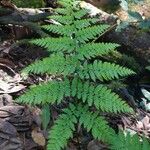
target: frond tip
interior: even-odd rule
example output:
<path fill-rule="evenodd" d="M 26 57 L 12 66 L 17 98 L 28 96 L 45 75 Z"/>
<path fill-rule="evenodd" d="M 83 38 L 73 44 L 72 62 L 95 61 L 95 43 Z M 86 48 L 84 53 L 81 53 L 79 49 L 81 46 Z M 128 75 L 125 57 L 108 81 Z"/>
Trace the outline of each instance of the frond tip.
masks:
<path fill-rule="evenodd" d="M 87 43 L 89 44 L 85 44 L 77 49 L 77 51 L 78 55 L 77 53 L 78 58 L 82 60 L 94 58 L 98 56 L 101 56 L 106 55 L 113 51 L 118 47 L 119 47 L 119 45 L 115 43 Z"/>
<path fill-rule="evenodd" d="M 80 30 L 75 33 L 77 40 L 78 41 L 82 43 L 90 42 L 88 41 L 94 39 L 98 36 L 99 36 L 106 31 L 109 27 L 109 25 L 96 25 L 94 26 L 85 28 Z"/>
<path fill-rule="evenodd" d="M 71 110 L 68 109 L 67 113 L 61 114 L 57 120 L 56 120 L 55 124 L 52 128 L 49 133 L 49 138 L 47 148 L 47 150 L 60 150 L 66 146 L 68 142 L 69 139 L 73 137 L 73 132 L 75 129 L 75 123 L 77 123 L 77 120 L 75 116 L 71 111 Z"/>
<path fill-rule="evenodd" d="M 79 123 L 85 127 L 83 128 L 86 128 L 89 133 L 90 130 L 94 138 L 100 140 L 104 142 L 109 142 L 111 138 L 112 138 L 115 133 L 108 125 L 107 121 L 102 117 L 101 118 L 97 112 L 90 112 L 88 106 L 84 106 L 80 105 L 78 107 L 78 111 L 80 112 L 79 119 Z"/>
<path fill-rule="evenodd" d="M 36 39 L 31 41 L 30 43 L 41 47 L 46 49 L 47 51 L 52 52 L 71 52 L 75 49 L 75 45 L 73 40 L 67 37 L 57 38 L 51 38 L 47 37 L 49 38 Z"/>
<path fill-rule="evenodd" d="M 47 83 L 43 83 L 37 86 L 31 86 L 29 90 L 23 95 L 16 99 L 18 103 L 31 104 L 29 105 L 47 104 L 45 103 L 52 104 L 57 103 L 58 105 L 62 101 L 64 97 L 70 96 L 70 84 L 69 80 L 64 80 L 66 81 L 51 81 Z"/>
<path fill-rule="evenodd" d="M 49 57 L 45 58 L 42 60 L 37 61 L 34 63 L 25 68 L 22 72 L 27 74 L 32 73 L 39 74 L 43 74 L 47 73 L 53 75 L 58 75 L 56 76 L 65 75 L 63 76 L 70 75 L 72 73 L 74 73 L 76 66 L 77 62 L 78 62 L 76 58 L 74 57 L 65 57 L 63 54 L 59 53 L 58 54 L 54 54 Z"/>
<path fill-rule="evenodd" d="M 113 63 L 104 62 L 104 63 L 100 61 L 95 60 L 93 64 L 87 64 L 87 62 L 84 63 L 83 68 L 80 69 L 79 72 L 78 72 L 81 79 L 89 79 L 91 78 L 94 82 L 97 79 L 102 80 L 100 81 L 106 80 L 119 79 L 119 77 L 124 77 L 129 75 L 136 74 L 131 70 L 127 68 L 123 67 L 122 67 Z"/>

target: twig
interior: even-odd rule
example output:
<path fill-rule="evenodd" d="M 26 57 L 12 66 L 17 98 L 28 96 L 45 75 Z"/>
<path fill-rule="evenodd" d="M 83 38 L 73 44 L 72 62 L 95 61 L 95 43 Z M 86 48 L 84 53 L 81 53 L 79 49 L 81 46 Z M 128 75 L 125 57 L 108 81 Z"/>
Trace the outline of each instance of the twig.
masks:
<path fill-rule="evenodd" d="M 15 75 L 16 75 L 15 71 L 11 68 L 8 66 L 4 64 L 0 63 L 0 66 L 6 67 L 8 69 Z"/>
<path fill-rule="evenodd" d="M 109 32 L 114 29 L 117 25 L 117 23 L 113 25 L 107 30 L 102 34 L 100 34 L 97 38 L 92 41 L 93 44 L 96 40 L 97 40 L 102 36 L 106 34 L 108 32 Z"/>

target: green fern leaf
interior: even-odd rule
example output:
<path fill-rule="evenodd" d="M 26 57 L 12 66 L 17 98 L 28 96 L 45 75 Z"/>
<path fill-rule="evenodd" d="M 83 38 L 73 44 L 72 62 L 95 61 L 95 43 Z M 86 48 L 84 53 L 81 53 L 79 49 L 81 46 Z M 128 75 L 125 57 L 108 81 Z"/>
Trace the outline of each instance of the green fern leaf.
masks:
<path fill-rule="evenodd" d="M 94 106 L 98 109 L 99 109 L 103 111 L 115 113 L 120 112 L 127 112 L 131 113 L 132 111 L 132 110 L 125 102 L 120 99 L 118 95 L 114 93 L 109 89 L 106 86 L 102 85 L 95 86 L 87 82 L 82 83 L 80 79 L 75 78 L 72 80 L 71 87 L 71 91 L 72 91 L 71 95 L 72 97 L 76 97 L 81 98 L 83 102 L 87 102 L 89 106 L 95 105 Z"/>
<path fill-rule="evenodd" d="M 99 35 L 99 36 L 106 31 L 109 27 L 109 25 L 98 25 L 96 26 L 88 27 L 84 29 L 80 30 L 75 33 L 76 35 L 77 42 L 78 41 L 82 43 L 88 42 L 89 40 L 94 39 Z"/>
<path fill-rule="evenodd" d="M 71 82 L 67 78 L 63 81 L 52 81 L 46 84 L 42 84 L 38 86 L 34 87 L 32 87 L 23 95 L 18 98 L 17 101 L 23 103 L 34 104 L 32 105 L 49 103 L 51 104 L 56 103 L 60 103 L 64 98 L 65 97 L 74 97 L 81 98 L 83 102 L 87 102 L 89 106 L 95 105 L 94 106 L 98 109 L 99 109 L 103 111 L 115 113 L 122 112 L 127 112 L 131 113 L 132 109 L 124 102 L 120 99 L 118 95 L 114 93 L 109 89 L 105 86 L 101 85 L 95 86 L 91 84 L 88 82 L 82 83 L 78 78 L 74 78 Z"/>
<path fill-rule="evenodd" d="M 64 8 L 58 8 L 54 10 L 56 11 L 54 12 L 56 12 L 62 15 L 67 15 L 68 13 L 68 9 Z M 71 7 L 70 10 L 71 11 L 72 11 Z"/>
<path fill-rule="evenodd" d="M 121 132 L 120 131 L 118 135 L 114 135 L 114 136 L 111 140 L 111 149 L 114 150 L 126 150 L 124 149 L 129 150 L 146 150 L 150 149 L 150 144 L 147 139 L 143 138 L 143 139 L 141 142 L 140 139 L 137 134 L 133 135 L 130 135 L 129 132 L 126 136 Z"/>
<path fill-rule="evenodd" d="M 83 128 L 86 128 L 89 133 L 90 130 L 92 134 L 95 139 L 101 140 L 105 142 L 109 142 L 111 138 L 112 138 L 115 133 L 114 132 L 108 125 L 107 121 L 102 117 L 101 118 L 97 112 L 90 112 L 88 106 L 84 106 L 80 105 L 82 106 L 78 106 L 78 110 L 80 114 L 79 117 L 79 123 L 85 127 Z"/>
<path fill-rule="evenodd" d="M 115 50 L 119 45 L 114 43 L 91 43 L 93 44 L 89 43 L 91 44 L 86 44 L 82 46 L 78 49 L 77 50 L 78 54 L 78 58 L 82 60 L 87 59 L 88 59 L 99 56 L 105 55 Z"/>
<path fill-rule="evenodd" d="M 52 128 L 49 133 L 49 138 L 47 148 L 47 150 L 60 150 L 66 146 L 69 139 L 73 137 L 73 132 L 75 129 L 74 123 L 75 125 L 77 122 L 77 120 L 73 113 L 68 109 L 65 114 L 61 114 L 57 120 L 56 120 L 55 124 Z"/>
<path fill-rule="evenodd" d="M 65 148 L 69 139 L 73 137 L 73 133 L 75 130 L 75 125 L 81 124 L 89 132 L 91 132 L 94 138 L 112 144 L 113 148 L 117 148 L 112 139 L 115 137 L 114 131 L 109 127 L 103 117 L 99 116 L 99 112 L 118 113 L 132 113 L 133 111 L 117 94 L 108 89 L 106 85 L 99 84 L 103 82 L 95 82 L 97 79 L 101 81 L 106 81 L 134 74 L 134 72 L 129 69 L 120 66 L 113 63 L 105 62 L 94 60 L 87 60 L 96 57 L 106 55 L 105 57 L 116 48 L 119 44 L 107 43 L 94 43 L 96 39 L 105 33 L 109 27 L 109 25 L 99 25 L 91 26 L 99 20 L 90 18 L 88 19 L 84 19 L 87 15 L 87 10 L 80 8 L 78 0 L 57 0 L 63 7 L 57 10 L 55 15 L 48 17 L 51 19 L 56 21 L 58 25 L 46 25 L 41 28 L 58 35 L 54 38 L 51 37 L 32 40 L 31 43 L 46 49 L 50 55 L 46 58 L 37 61 L 23 70 L 23 73 L 28 73 L 44 74 L 46 73 L 55 77 L 55 81 L 54 79 L 45 83 L 40 83 L 39 85 L 33 86 L 17 99 L 17 102 L 32 105 L 58 105 L 67 100 L 63 106 L 66 107 L 55 122 L 51 130 L 50 130 L 47 148 L 49 150 L 60 150 Z M 137 144 L 138 139 L 133 139 L 133 143 Z M 121 145 L 125 145 L 121 138 Z M 93 107 L 97 108 L 97 113 Z"/>
<path fill-rule="evenodd" d="M 86 19 L 76 20 L 74 23 L 76 28 L 78 29 L 82 29 L 90 26 L 95 23 L 99 21 L 98 19 L 94 18 L 88 18 L 90 19 Z"/>
<path fill-rule="evenodd" d="M 57 103 L 57 104 L 61 103 L 61 102 L 65 96 L 69 96 L 67 94 L 70 89 L 70 83 L 67 79 L 64 81 L 53 81 L 46 83 L 41 84 L 37 86 L 31 86 L 29 90 L 23 95 L 18 98 L 17 101 L 17 102 L 27 104 L 34 105 L 41 104 L 43 105 L 47 103 L 52 104 Z"/>
<path fill-rule="evenodd" d="M 74 26 L 72 25 L 73 26 L 69 25 L 64 25 L 66 26 L 60 25 L 46 25 L 42 26 L 42 28 L 50 32 L 56 33 L 62 35 L 67 36 L 71 36 L 74 31 Z"/>
<path fill-rule="evenodd" d="M 79 10 L 73 14 L 76 19 L 80 19 L 86 15 L 87 15 L 88 12 L 89 11 L 85 9 L 81 9 Z"/>
<path fill-rule="evenodd" d="M 27 74 L 32 73 L 38 74 L 42 74 L 46 73 L 54 75 L 63 75 L 65 76 L 75 72 L 76 65 L 78 62 L 76 58 L 74 57 L 64 57 L 64 55 L 59 53 L 58 54 L 54 54 L 47 58 L 42 59 L 44 60 L 38 61 L 30 65 L 23 70 L 23 73 Z"/>
<path fill-rule="evenodd" d="M 31 43 L 41 47 L 46 48 L 47 51 L 52 52 L 71 52 L 75 49 L 75 45 L 73 40 L 67 37 L 63 37 L 61 38 L 45 38 L 32 40 Z"/>
<path fill-rule="evenodd" d="M 134 74 L 134 72 L 127 68 L 123 67 L 120 66 L 112 63 L 105 62 L 103 63 L 100 61 L 95 60 L 93 64 L 87 64 L 87 62 L 85 62 L 83 66 L 79 72 L 80 73 L 78 73 L 81 79 L 90 79 L 90 78 L 94 81 L 96 81 L 96 79 L 102 80 L 100 81 L 107 80 L 118 79 L 120 77 L 125 77 L 125 76 Z M 87 75 L 88 73 L 88 77 Z"/>
<path fill-rule="evenodd" d="M 71 15 L 67 16 L 69 15 L 66 16 L 60 15 L 56 15 L 54 16 L 50 16 L 49 18 L 59 22 L 60 23 L 65 25 L 69 25 L 72 24 L 74 20 L 72 19 L 74 19 Z"/>

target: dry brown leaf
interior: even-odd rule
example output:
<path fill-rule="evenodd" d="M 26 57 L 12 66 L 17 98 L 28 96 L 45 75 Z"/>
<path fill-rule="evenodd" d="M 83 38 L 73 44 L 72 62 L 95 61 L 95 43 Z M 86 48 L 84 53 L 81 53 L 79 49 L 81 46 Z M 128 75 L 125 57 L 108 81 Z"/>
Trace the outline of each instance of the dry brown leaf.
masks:
<path fill-rule="evenodd" d="M 0 80 L 0 94 L 5 94 L 14 93 L 19 91 L 25 88 L 27 86 L 21 85 L 23 84 L 18 84 L 18 85 L 14 83 L 8 83 L 4 81 Z"/>
<path fill-rule="evenodd" d="M 40 129 L 41 128 L 36 128 L 34 129 L 33 129 L 32 133 L 32 137 L 35 143 L 36 143 L 41 146 L 45 146 L 46 142 L 45 138 L 43 134 Z"/>
<path fill-rule="evenodd" d="M 147 129 L 147 127 L 150 123 L 150 119 L 147 115 L 140 121 L 142 122 L 145 129 Z"/>
<path fill-rule="evenodd" d="M 0 69 L 0 94 L 5 94 L 14 93 L 19 91 L 25 88 L 27 86 L 25 86 L 19 83 L 23 80 L 22 79 L 21 76 L 13 71 L 10 67 L 9 70 L 10 71 L 15 75 L 11 76 L 6 72 L 5 71 Z"/>
<path fill-rule="evenodd" d="M 137 122 L 136 126 L 138 130 L 144 129 L 143 128 L 143 123 L 141 121 L 137 121 Z"/>
<path fill-rule="evenodd" d="M 32 112 L 33 120 L 36 124 L 36 125 L 40 127 L 42 123 L 41 120 L 40 113 L 41 115 L 41 109 L 37 108 L 39 107 L 34 107 L 33 109 L 32 107 Z"/>

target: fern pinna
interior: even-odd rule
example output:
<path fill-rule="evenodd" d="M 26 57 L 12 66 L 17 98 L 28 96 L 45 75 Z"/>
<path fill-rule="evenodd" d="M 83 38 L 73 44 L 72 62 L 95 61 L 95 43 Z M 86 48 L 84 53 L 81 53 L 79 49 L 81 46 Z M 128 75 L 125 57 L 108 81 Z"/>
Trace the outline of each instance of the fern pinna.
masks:
<path fill-rule="evenodd" d="M 131 113 L 132 109 L 113 92 L 104 85 L 102 81 L 109 81 L 113 79 L 118 79 L 135 73 L 131 70 L 112 63 L 100 61 L 98 56 L 105 56 L 116 49 L 120 45 L 113 43 L 98 43 L 94 42 L 96 38 L 105 32 L 110 26 L 105 24 L 101 25 L 94 25 L 98 20 L 94 18 L 90 18 L 86 19 L 87 10 L 81 9 L 78 1 L 68 0 L 61 0 L 60 3 L 63 7 L 56 9 L 56 14 L 49 17 L 59 23 L 57 24 L 45 25 L 41 27 L 51 33 L 55 33 L 57 36 L 53 38 L 51 37 L 32 40 L 31 43 L 44 48 L 50 53 L 49 57 L 43 59 L 35 62 L 23 70 L 23 72 L 28 73 L 44 74 L 46 73 L 55 76 L 55 80 L 50 81 L 30 88 L 24 95 L 20 96 L 17 100 L 19 102 L 35 105 L 39 104 L 43 105 L 47 104 L 51 105 L 60 104 L 67 96 L 67 100 L 70 99 L 70 103 L 57 120 L 50 131 L 47 149 L 50 150 L 59 150 L 65 148 L 68 140 L 72 137 L 75 130 L 75 126 L 79 123 L 91 133 L 95 139 L 101 140 L 109 144 L 111 139 L 115 133 L 107 124 L 107 121 L 98 114 L 102 111 L 112 113 Z M 92 111 L 94 107 L 96 111 Z"/>

